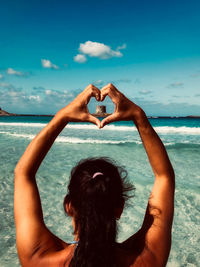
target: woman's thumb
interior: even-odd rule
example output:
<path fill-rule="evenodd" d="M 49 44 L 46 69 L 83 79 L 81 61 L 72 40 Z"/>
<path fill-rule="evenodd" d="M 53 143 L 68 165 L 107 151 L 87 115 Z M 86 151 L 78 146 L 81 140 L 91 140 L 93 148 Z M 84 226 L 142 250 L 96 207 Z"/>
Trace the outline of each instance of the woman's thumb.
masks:
<path fill-rule="evenodd" d="M 89 121 L 94 124 L 96 124 L 98 128 L 101 128 L 101 124 L 100 120 L 95 117 L 91 115 L 89 117 Z"/>
<path fill-rule="evenodd" d="M 113 114 L 112 114 L 101 121 L 101 128 L 102 128 L 106 125 L 117 120 L 117 117 L 115 113 Z"/>

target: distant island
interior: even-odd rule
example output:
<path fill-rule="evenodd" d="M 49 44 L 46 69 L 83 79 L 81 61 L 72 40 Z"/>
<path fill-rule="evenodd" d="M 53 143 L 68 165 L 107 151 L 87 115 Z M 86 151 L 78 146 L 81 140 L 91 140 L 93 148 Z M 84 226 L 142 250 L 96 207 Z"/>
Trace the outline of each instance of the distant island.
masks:
<path fill-rule="evenodd" d="M 36 114 L 22 114 L 10 113 L 0 108 L 0 116 L 34 116 L 47 117 L 51 117 L 55 116 L 51 114 L 48 115 Z M 92 114 L 93 116 L 98 117 L 106 117 L 112 114 L 106 112 L 106 106 L 100 105 L 102 106 L 96 106 L 96 112 Z M 191 115 L 187 116 L 149 116 L 147 117 L 151 119 L 158 118 L 200 118 L 200 116 L 194 115 Z"/>
<path fill-rule="evenodd" d="M 14 116 L 17 114 L 10 113 L 6 111 L 5 111 L 0 108 L 0 116 Z"/>
<path fill-rule="evenodd" d="M 39 115 L 35 114 L 22 114 L 10 113 L 4 110 L 3 111 L 0 107 L 0 116 L 40 116 L 47 117 L 52 116 L 52 117 L 55 115 L 41 115 L 37 114 Z"/>
<path fill-rule="evenodd" d="M 188 118 L 200 118 L 200 116 L 191 115 L 189 116 L 185 116 Z"/>

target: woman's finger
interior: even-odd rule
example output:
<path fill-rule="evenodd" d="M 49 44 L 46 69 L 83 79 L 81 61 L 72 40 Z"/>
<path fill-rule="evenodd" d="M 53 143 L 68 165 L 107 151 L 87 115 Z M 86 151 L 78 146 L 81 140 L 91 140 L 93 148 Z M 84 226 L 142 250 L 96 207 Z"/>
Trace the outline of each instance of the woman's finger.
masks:
<path fill-rule="evenodd" d="M 114 104 L 115 103 L 117 102 L 117 97 L 119 96 L 119 92 L 114 85 L 110 83 L 111 84 L 109 84 L 105 86 L 101 89 L 101 101 L 103 101 L 107 95 L 110 97 Z"/>
<path fill-rule="evenodd" d="M 104 91 L 102 88 L 101 93 L 101 101 L 105 101 L 103 100 L 105 99 L 108 94 L 109 96 L 109 91 L 111 90 L 107 87 L 108 88 L 104 88 Z"/>
<path fill-rule="evenodd" d="M 101 124 L 100 120 L 90 114 L 89 113 L 88 121 L 92 123 L 97 125 L 98 128 L 101 128 Z"/>
<path fill-rule="evenodd" d="M 88 85 L 84 91 L 85 91 L 86 95 L 86 100 L 88 104 L 92 96 L 96 98 L 97 101 L 100 101 L 100 94 L 101 94 L 99 89 L 93 85 L 92 84 Z"/>
<path fill-rule="evenodd" d="M 97 101 L 100 101 L 101 95 L 101 94 L 100 90 L 96 87 L 94 85 L 92 95 L 93 96 L 95 97 Z"/>
<path fill-rule="evenodd" d="M 102 128 L 106 125 L 112 122 L 117 121 L 118 121 L 118 117 L 117 113 L 114 113 L 112 114 L 101 121 L 101 128 Z"/>
<path fill-rule="evenodd" d="M 112 86 L 112 84 L 110 83 L 106 85 L 101 89 L 100 93 L 101 91 L 101 100 L 102 102 L 109 93 Z"/>

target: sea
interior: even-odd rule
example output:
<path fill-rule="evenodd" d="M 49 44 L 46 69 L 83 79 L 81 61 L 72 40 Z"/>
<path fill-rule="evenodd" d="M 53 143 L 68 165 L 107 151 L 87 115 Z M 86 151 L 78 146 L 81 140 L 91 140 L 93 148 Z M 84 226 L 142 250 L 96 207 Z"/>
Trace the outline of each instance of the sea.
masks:
<path fill-rule="evenodd" d="M 67 242 L 71 242 L 73 238 L 73 232 L 71 224 L 71 219 L 64 214 L 62 203 L 66 192 L 71 168 L 82 158 L 93 157 L 109 157 L 128 170 L 128 179 L 136 188 L 134 197 L 129 199 L 121 218 L 118 222 L 118 234 L 117 239 L 120 243 L 139 230 L 143 221 L 145 211 L 154 180 L 154 176 L 137 130 L 132 122 L 117 122 L 100 129 L 90 123 L 69 123 L 57 139 L 42 164 L 37 174 L 37 181 L 41 198 L 45 222 L 49 229 L 56 235 Z M 200 118 L 155 118 L 148 119 L 163 142 L 166 148 L 175 171 L 176 179 L 175 202 L 175 209 L 172 234 L 172 245 L 167 267 L 193 267 L 200 266 Z M 9 266 L 20 266 L 16 250 L 15 229 L 13 210 L 14 172 L 14 168 L 27 146 L 32 140 L 52 118 L 36 116 L 12 116 L 10 117 L 0 117 L 0 242 L 0 267 Z"/>

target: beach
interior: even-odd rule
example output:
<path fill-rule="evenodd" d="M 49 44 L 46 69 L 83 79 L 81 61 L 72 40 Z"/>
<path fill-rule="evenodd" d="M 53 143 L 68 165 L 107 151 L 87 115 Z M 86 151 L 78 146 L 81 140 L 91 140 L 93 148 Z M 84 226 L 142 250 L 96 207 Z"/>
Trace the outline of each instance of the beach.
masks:
<path fill-rule="evenodd" d="M 62 205 L 63 199 L 66 193 L 71 168 L 82 158 L 103 156 L 110 157 L 127 169 L 129 181 L 136 186 L 135 197 L 130 199 L 118 223 L 118 242 L 123 241 L 138 230 L 142 223 L 149 195 L 154 181 L 154 177 L 145 152 L 136 128 L 132 122 L 118 122 L 109 125 L 100 130 L 94 125 L 86 123 L 70 123 L 59 136 L 42 164 L 37 174 L 37 181 L 41 197 L 45 222 L 51 231 L 65 241 L 70 243 L 73 239 L 71 221 L 70 217 L 65 216 Z M 200 252 L 200 179 L 200 118 L 161 118 L 150 118 L 151 123 L 165 145 L 175 171 L 176 179 L 175 204 L 175 210 L 172 237 L 172 246 L 167 267 L 192 266 L 199 266 Z M 0 117 L 0 199 L 0 231 L 1 235 L 0 244 L 0 266 L 20 266 L 15 245 L 15 230 L 13 210 L 14 168 L 27 146 L 37 133 L 50 121 L 52 117 L 11 116 L 7 117 Z"/>

